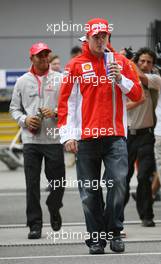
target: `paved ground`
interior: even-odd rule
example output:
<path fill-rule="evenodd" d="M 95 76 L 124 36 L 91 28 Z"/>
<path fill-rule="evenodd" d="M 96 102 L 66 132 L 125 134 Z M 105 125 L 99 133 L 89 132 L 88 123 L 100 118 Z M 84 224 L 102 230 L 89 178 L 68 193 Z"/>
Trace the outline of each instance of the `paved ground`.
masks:
<path fill-rule="evenodd" d="M 44 176 L 42 175 L 41 187 L 42 189 L 41 201 L 43 212 L 44 226 L 42 239 L 34 241 L 27 240 L 28 228 L 25 227 L 25 183 L 22 167 L 16 171 L 12 172 L 8 170 L 4 164 L 0 163 L 0 238 L 0 264 L 29 264 L 44 263 L 48 264 L 52 263 L 78 263 L 91 264 L 95 263 L 102 264 L 106 263 L 115 264 L 131 264 L 135 263 L 144 264 L 161 264 L 161 201 L 154 204 L 156 227 L 152 228 L 142 228 L 136 210 L 135 203 L 131 198 L 125 212 L 125 229 L 127 236 L 125 239 L 126 253 L 122 254 L 114 254 L 109 250 L 109 243 L 106 248 L 106 254 L 99 256 L 92 256 L 88 254 L 88 248 L 84 245 L 83 235 L 85 231 L 84 219 L 79 196 L 77 189 L 69 187 L 66 191 L 64 198 L 64 206 L 61 211 L 63 219 L 63 227 L 59 233 L 53 233 L 49 224 L 49 215 L 45 203 L 47 192 L 43 192 L 47 184 Z M 72 169 L 67 169 L 67 174 L 68 182 L 76 179 L 74 166 Z M 132 183 L 132 188 L 136 187 L 136 179 L 134 176 Z"/>
<path fill-rule="evenodd" d="M 31 246 L 24 247 L 0 248 L 0 256 L 1 254 L 0 263 L 3 264 L 45 264 L 43 263 L 49 264 L 53 263 L 60 264 L 71 264 L 75 263 L 80 264 L 84 263 L 85 264 L 102 264 L 106 263 L 115 264 L 137 264 L 135 263 L 144 264 L 160 264 L 161 262 L 160 243 L 140 243 L 126 243 L 126 253 L 122 254 L 114 254 L 110 251 L 108 245 L 106 248 L 106 255 L 92 256 L 88 254 L 88 249 L 83 245 L 76 245 L 44 246 L 35 246 L 29 247 Z"/>
<path fill-rule="evenodd" d="M 3 224 L 25 224 L 25 192 L 19 191 L 14 192 L 8 191 L 10 192 L 0 192 L 0 225 Z M 61 210 L 63 217 L 65 223 L 78 222 L 84 222 L 83 212 L 82 209 L 79 194 L 77 190 L 72 190 L 74 191 L 69 190 L 71 191 L 66 191 L 64 197 L 64 206 Z M 135 203 L 131 197 L 130 202 L 130 203 L 129 203 L 125 211 L 126 219 L 126 221 L 135 221 L 139 220 L 138 216 L 136 212 L 136 208 Z M 46 192 L 42 192 L 41 197 L 41 202 L 43 211 L 43 215 L 44 223 L 48 223 L 49 221 L 49 216 L 47 208 L 45 204 L 46 196 L 47 198 L 47 194 Z M 155 219 L 161 220 L 161 206 L 160 202 L 156 202 L 155 204 L 154 202 L 155 215 Z"/>

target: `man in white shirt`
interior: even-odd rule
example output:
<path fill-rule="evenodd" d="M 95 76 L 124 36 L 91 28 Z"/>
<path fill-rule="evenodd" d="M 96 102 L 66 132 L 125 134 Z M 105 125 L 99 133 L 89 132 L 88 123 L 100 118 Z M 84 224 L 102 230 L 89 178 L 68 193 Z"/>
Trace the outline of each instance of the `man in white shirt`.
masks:
<path fill-rule="evenodd" d="M 129 186 L 130 180 L 134 172 L 134 164 L 137 159 L 138 161 L 138 173 L 137 177 L 138 181 L 136 201 L 137 208 L 139 216 L 142 221 L 142 225 L 147 227 L 154 226 L 153 217 L 154 217 L 152 205 L 152 199 L 151 180 L 153 172 L 156 170 L 154 154 L 154 134 L 153 132 L 155 124 L 154 108 L 155 108 L 157 101 L 158 92 L 154 90 L 158 90 L 161 85 L 161 80 L 160 76 L 152 73 L 153 68 L 155 63 L 156 57 L 155 53 L 148 48 L 141 48 L 136 54 L 134 61 L 138 67 L 138 71 L 140 80 L 144 89 L 145 97 L 144 101 L 140 104 L 133 108 L 128 111 L 128 125 L 129 129 L 128 138 L 129 169 L 127 179 L 127 192 L 126 199 L 125 203 L 127 203 L 129 198 Z"/>

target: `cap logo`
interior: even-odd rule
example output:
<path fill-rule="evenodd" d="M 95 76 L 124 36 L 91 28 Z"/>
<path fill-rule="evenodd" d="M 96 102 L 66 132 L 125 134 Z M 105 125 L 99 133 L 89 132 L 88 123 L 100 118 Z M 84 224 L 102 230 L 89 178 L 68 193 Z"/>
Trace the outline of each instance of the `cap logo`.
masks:
<path fill-rule="evenodd" d="M 44 46 L 44 44 L 43 43 L 39 43 L 38 46 L 39 48 L 43 48 Z"/>
<path fill-rule="evenodd" d="M 92 25 L 92 29 L 94 30 L 98 29 L 97 30 L 107 29 L 107 25 L 102 23 L 98 23 L 100 24 L 94 24 Z"/>

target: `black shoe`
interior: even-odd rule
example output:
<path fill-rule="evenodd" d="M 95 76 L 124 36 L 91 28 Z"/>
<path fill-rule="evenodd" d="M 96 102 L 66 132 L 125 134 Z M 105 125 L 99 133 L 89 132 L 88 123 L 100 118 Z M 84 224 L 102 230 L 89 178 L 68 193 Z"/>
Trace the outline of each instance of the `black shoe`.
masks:
<path fill-rule="evenodd" d="M 120 253 L 125 251 L 125 246 L 123 241 L 120 236 L 114 236 L 112 240 L 110 240 L 110 249 L 115 252 Z"/>
<path fill-rule="evenodd" d="M 54 231 L 58 231 L 61 229 L 62 223 L 62 219 L 59 211 L 60 210 L 56 211 L 49 209 L 50 216 L 50 220 L 51 226 Z"/>
<path fill-rule="evenodd" d="M 104 247 L 102 246 L 98 243 L 96 244 L 94 244 L 90 245 L 89 250 L 89 254 L 104 254 Z"/>
<path fill-rule="evenodd" d="M 154 227 L 155 226 L 155 222 L 151 219 L 147 220 L 149 219 L 146 219 L 142 220 L 142 226 L 147 227 Z"/>
<path fill-rule="evenodd" d="M 30 229 L 30 231 L 28 235 L 28 239 L 37 239 L 41 238 L 41 229 L 37 229 L 33 230 L 35 229 Z"/>

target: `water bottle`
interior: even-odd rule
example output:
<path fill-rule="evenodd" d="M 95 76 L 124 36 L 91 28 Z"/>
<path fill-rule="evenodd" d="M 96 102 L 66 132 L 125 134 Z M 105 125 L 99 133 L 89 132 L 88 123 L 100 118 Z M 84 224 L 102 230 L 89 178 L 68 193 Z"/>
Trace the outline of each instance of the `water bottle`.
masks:
<path fill-rule="evenodd" d="M 35 115 L 35 116 L 39 118 L 40 123 L 42 123 L 43 117 L 43 115 L 41 111 L 41 107 L 40 109 L 39 107 Z M 35 129 L 36 128 L 30 128 L 29 126 L 29 130 L 32 134 L 36 134 L 40 133 L 41 129 L 41 124 L 40 127 L 39 127 Z"/>

